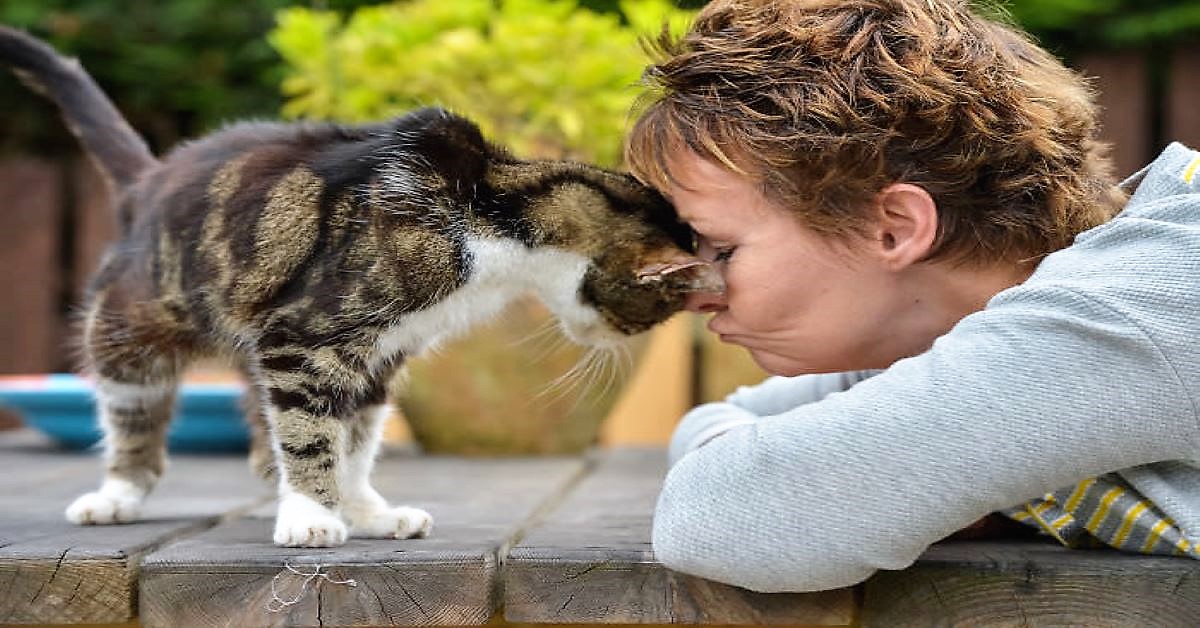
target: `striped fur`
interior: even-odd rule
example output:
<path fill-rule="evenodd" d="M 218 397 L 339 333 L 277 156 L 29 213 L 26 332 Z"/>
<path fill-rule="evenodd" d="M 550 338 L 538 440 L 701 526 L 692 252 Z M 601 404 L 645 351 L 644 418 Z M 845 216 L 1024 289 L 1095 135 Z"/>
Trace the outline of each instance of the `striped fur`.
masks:
<path fill-rule="evenodd" d="M 198 356 L 225 353 L 244 365 L 256 395 L 251 413 L 266 420 L 256 440 L 268 442 L 273 455 L 255 454 L 257 466 L 276 468 L 281 496 L 274 541 L 283 545 L 323 546 L 340 544 L 350 534 L 404 537 L 429 533 L 429 516 L 417 509 L 389 507 L 367 482 L 379 437 L 378 411 L 389 379 L 408 357 L 487 318 L 524 293 L 536 293 L 558 317 L 566 334 L 578 342 L 604 345 L 644 331 L 682 308 L 686 290 L 713 285 L 712 269 L 690 256 L 690 234 L 661 196 L 625 175 L 578 163 L 520 160 L 484 140 L 473 123 L 445 111 L 429 108 L 373 125 L 242 123 L 178 148 L 160 161 L 132 148 L 100 154 L 94 147 L 107 141 L 130 148 L 141 144 L 98 90 L 78 87 L 87 74 L 40 71 L 65 64 L 49 48 L 21 33 L 0 27 L 0 54 L 53 97 L 73 93 L 71 103 L 59 102 L 72 129 L 116 182 L 126 229 L 91 282 L 82 334 L 89 367 L 98 379 L 101 422 L 106 432 L 107 474 L 100 491 L 83 496 L 68 508 L 67 517 L 82 524 L 131 520 L 165 467 L 164 438 L 179 374 Z M 107 117 L 78 118 L 80 110 L 110 112 Z"/>

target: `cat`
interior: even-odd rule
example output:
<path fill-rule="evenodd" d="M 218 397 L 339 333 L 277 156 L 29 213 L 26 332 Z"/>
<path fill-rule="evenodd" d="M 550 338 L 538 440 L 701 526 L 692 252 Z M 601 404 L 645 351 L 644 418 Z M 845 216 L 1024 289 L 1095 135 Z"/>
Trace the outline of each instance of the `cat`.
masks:
<path fill-rule="evenodd" d="M 65 510 L 68 520 L 84 525 L 131 521 L 164 470 L 166 433 L 180 374 L 197 355 L 226 354 L 242 363 L 269 428 L 279 494 L 273 539 L 280 546 L 328 547 L 343 544 L 348 536 L 409 538 L 429 535 L 433 519 L 420 508 L 391 506 L 370 486 L 369 477 L 379 445 L 386 383 L 407 358 L 494 315 L 516 298 L 532 292 L 544 302 L 571 341 L 595 347 L 619 343 L 681 311 L 688 292 L 720 289 L 720 275 L 695 255 L 690 232 L 663 197 L 628 175 L 575 162 L 519 159 L 484 139 L 475 123 L 442 109 L 423 108 L 385 122 L 356 126 L 321 123 L 237 123 L 156 158 L 77 61 L 60 56 L 47 44 L 18 30 L 0 26 L 0 55 L 26 83 L 56 103 L 68 125 L 117 194 L 119 235 L 90 282 L 82 310 L 82 349 L 95 383 L 99 419 L 105 434 L 105 476 L 98 490 L 79 497 Z"/>

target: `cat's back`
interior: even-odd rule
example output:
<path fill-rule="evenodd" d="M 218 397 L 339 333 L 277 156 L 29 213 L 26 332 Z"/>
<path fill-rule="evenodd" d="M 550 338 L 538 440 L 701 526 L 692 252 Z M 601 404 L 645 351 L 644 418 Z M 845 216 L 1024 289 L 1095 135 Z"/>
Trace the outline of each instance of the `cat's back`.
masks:
<path fill-rule="evenodd" d="M 240 122 L 201 138 L 182 144 L 167 155 L 160 166 L 148 173 L 134 190 L 141 212 L 169 211 L 176 207 L 181 213 L 194 215 L 197 210 L 214 202 L 230 205 L 252 205 L 260 202 L 281 179 L 300 171 L 311 172 L 310 178 L 319 178 L 330 173 L 313 171 L 329 169 L 316 167 L 325 160 L 321 156 L 332 151 L 345 154 L 344 170 L 353 170 L 360 176 L 366 176 L 374 166 L 369 158 L 388 135 L 386 125 L 346 126 L 327 123 Z"/>
<path fill-rule="evenodd" d="M 482 164 L 491 156 L 494 149 L 485 143 L 472 123 L 438 108 L 423 108 L 383 122 L 361 125 L 346 125 L 324 122 L 239 122 L 175 148 L 131 190 L 134 220 L 139 216 L 167 217 L 170 228 L 184 228 L 198 216 L 219 207 L 226 213 L 250 213 L 272 199 L 299 193 L 318 193 L 325 207 L 358 193 L 373 179 L 416 164 L 420 169 L 444 171 L 457 180 L 481 177 Z"/>

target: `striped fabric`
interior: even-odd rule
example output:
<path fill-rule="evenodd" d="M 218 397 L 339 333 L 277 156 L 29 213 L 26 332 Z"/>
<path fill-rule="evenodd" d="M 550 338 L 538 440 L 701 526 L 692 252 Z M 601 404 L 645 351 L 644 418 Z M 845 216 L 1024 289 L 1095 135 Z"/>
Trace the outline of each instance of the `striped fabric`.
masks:
<path fill-rule="evenodd" d="M 1173 521 L 1116 474 L 1107 474 L 1055 492 L 1001 512 L 1006 516 L 1039 529 L 1067 547 L 1080 548 L 1109 546 L 1124 551 L 1148 554 L 1200 557 L 1200 544 L 1193 545 Z"/>

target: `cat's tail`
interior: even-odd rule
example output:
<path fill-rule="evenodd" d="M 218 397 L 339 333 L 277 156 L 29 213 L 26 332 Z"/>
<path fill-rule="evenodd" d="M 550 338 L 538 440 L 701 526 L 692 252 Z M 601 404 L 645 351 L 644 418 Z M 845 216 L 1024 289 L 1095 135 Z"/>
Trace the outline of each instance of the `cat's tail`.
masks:
<path fill-rule="evenodd" d="M 0 61 L 8 64 L 19 78 L 33 90 L 43 94 L 59 107 L 68 127 L 118 191 L 126 189 L 147 169 L 158 163 L 145 142 L 132 128 L 110 100 L 76 60 L 62 56 L 46 43 L 17 29 L 0 25 Z"/>

